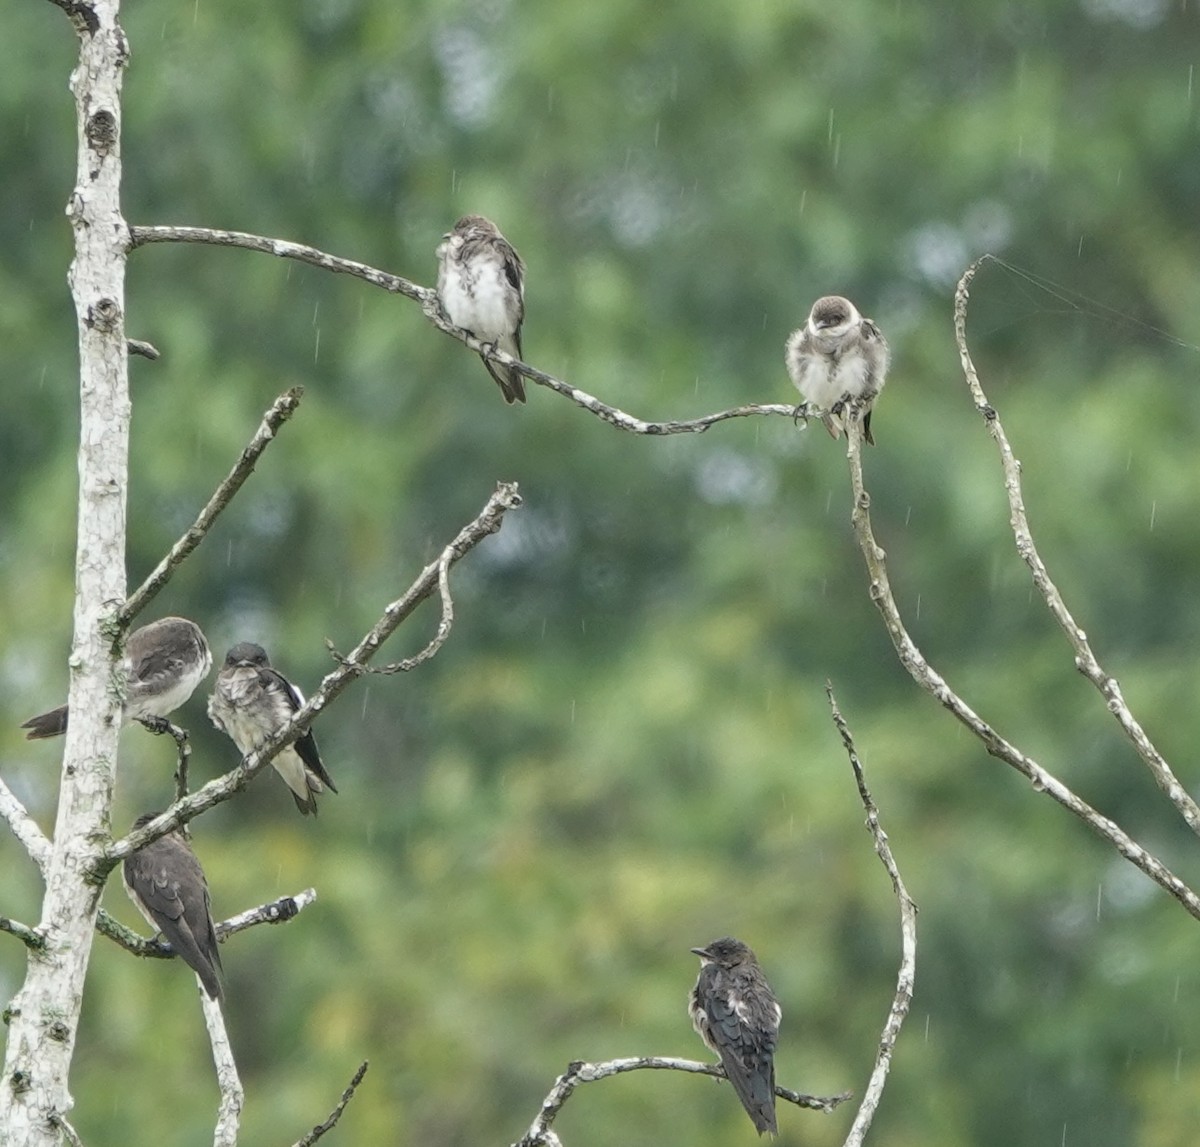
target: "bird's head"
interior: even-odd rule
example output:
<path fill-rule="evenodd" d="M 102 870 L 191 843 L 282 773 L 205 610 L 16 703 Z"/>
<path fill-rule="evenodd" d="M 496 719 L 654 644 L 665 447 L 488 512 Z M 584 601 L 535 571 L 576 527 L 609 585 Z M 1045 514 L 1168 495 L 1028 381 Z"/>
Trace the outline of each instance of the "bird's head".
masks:
<path fill-rule="evenodd" d="M 814 335 L 837 336 L 843 335 L 861 322 L 861 316 L 852 302 L 842 296 L 826 296 L 817 300 L 811 309 L 808 321 L 809 328 Z"/>
<path fill-rule="evenodd" d="M 712 963 L 724 969 L 731 969 L 743 964 L 756 962 L 754 954 L 746 944 L 732 937 L 724 937 L 713 941 L 706 946 L 690 949 L 701 959 L 702 965 Z"/>
<path fill-rule="evenodd" d="M 255 668 L 271 666 L 266 651 L 258 644 L 247 642 L 243 642 L 235 645 L 228 651 L 224 663 L 225 668 L 251 667 Z"/>

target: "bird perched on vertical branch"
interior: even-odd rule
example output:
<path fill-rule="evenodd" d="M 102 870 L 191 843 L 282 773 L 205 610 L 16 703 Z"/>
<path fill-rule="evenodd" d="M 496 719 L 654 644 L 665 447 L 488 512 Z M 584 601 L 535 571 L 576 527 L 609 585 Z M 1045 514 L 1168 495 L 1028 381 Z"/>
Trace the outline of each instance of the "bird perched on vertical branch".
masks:
<path fill-rule="evenodd" d="M 260 645 L 244 642 L 233 646 L 227 654 L 208 702 L 208 713 L 215 726 L 229 735 L 244 757 L 253 753 L 287 722 L 304 703 L 303 694 L 272 666 L 265 650 Z M 272 766 L 288 786 L 300 812 L 305 815 L 317 815 L 316 795 L 327 788 L 336 793 L 336 787 L 323 764 L 313 733 L 309 730 L 273 757 Z"/>
<path fill-rule="evenodd" d="M 888 343 L 873 320 L 862 316 L 852 302 L 842 296 L 825 296 L 814 302 L 805 325 L 792 333 L 787 342 L 785 360 L 790 377 L 806 402 L 816 407 L 828 432 L 836 440 L 845 426 L 845 405 L 850 402 L 862 409 L 863 436 L 869 444 L 875 444 L 871 429 L 871 414 L 874 403 L 884 385 L 890 360 Z"/>
<path fill-rule="evenodd" d="M 120 669 L 125 679 L 123 723 L 139 720 L 151 723 L 161 721 L 186 702 L 211 669 L 212 656 L 204 634 L 194 622 L 180 617 L 165 617 L 135 630 L 128 636 Z M 29 719 L 20 726 L 28 730 L 27 739 L 45 739 L 63 734 L 68 727 L 69 709 L 66 704 Z"/>
<path fill-rule="evenodd" d="M 522 359 L 521 332 L 524 315 L 524 264 L 514 248 L 490 220 L 480 215 L 466 215 L 459 219 L 436 249 L 439 264 L 437 291 L 443 308 L 452 323 L 469 332 L 482 342 L 494 346 L 518 359 Z M 508 403 L 527 401 L 522 376 L 514 369 L 480 356 Z"/>
<path fill-rule="evenodd" d="M 689 1013 L 693 1026 L 708 1048 L 719 1056 L 724 1071 L 760 1135 L 766 1131 L 776 1134 L 774 1055 L 782 1012 L 751 948 L 735 938 L 724 937 L 691 951 L 701 959 L 701 971 L 689 998 Z"/>
<path fill-rule="evenodd" d="M 173 951 L 196 973 L 209 997 L 215 1000 L 222 996 L 218 975 L 222 968 L 206 880 L 199 862 L 181 832 L 173 830 L 126 858 L 122 869 L 123 883 L 130 898 L 151 927 L 169 943 Z M 132 828 L 142 828 L 161 813 L 151 812 L 138 817 Z"/>

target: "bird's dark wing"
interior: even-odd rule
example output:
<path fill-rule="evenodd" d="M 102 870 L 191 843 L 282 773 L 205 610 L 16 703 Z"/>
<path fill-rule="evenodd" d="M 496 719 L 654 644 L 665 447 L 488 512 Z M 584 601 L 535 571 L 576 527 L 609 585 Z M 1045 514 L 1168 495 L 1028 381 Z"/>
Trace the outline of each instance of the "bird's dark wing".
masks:
<path fill-rule="evenodd" d="M 726 990 L 711 990 L 702 994 L 709 1035 L 719 1055 L 727 1076 L 759 1133 L 777 1130 L 774 1096 L 775 1080 L 773 1058 L 776 1036 L 775 1029 L 757 1014 L 761 1009 L 744 1003 L 739 1014 L 737 993 Z"/>
<path fill-rule="evenodd" d="M 65 733 L 68 725 L 68 706 L 64 704 L 51 711 L 33 717 L 23 723 L 20 727 L 27 730 L 26 738 L 31 740 L 51 738 Z"/>
<path fill-rule="evenodd" d="M 322 761 L 313 731 L 310 729 L 295 741 L 293 746 L 297 754 L 308 768 L 334 793 L 338 792 Z M 285 697 L 291 713 L 296 713 L 305 703 L 303 695 L 292 683 L 272 668 L 264 668 L 259 670 L 261 683 L 267 691 Z"/>
<path fill-rule="evenodd" d="M 124 869 L 126 884 L 172 948 L 200 978 L 209 996 L 215 1000 L 221 993 L 217 974 L 221 964 L 206 882 L 198 862 L 186 845 L 174 838 L 165 837 L 126 859 Z"/>

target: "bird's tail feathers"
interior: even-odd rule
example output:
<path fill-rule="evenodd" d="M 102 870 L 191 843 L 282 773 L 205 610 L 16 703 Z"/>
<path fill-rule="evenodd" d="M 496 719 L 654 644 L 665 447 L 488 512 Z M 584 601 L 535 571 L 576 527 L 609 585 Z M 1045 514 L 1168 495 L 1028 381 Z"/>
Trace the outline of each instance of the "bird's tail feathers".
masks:
<path fill-rule="evenodd" d="M 28 740 L 47 739 L 64 734 L 68 725 L 68 706 L 64 704 L 50 711 L 31 718 L 22 724 L 21 728 L 28 730 L 26 736 Z"/>

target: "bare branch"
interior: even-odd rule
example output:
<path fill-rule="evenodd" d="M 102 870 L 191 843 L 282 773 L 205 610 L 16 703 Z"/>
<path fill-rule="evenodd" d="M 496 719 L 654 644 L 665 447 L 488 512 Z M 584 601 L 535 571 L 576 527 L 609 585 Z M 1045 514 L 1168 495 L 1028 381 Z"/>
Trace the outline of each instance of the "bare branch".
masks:
<path fill-rule="evenodd" d="M 39 933 L 25 924 L 7 917 L 0 916 L 0 932 L 6 932 L 20 939 L 30 950 L 36 951 L 45 949 L 45 938 Z"/>
<path fill-rule="evenodd" d="M 151 343 L 141 340 L 127 338 L 126 343 L 127 349 L 129 354 L 143 357 L 151 361 L 157 360 L 160 356 L 160 352 Z"/>
<path fill-rule="evenodd" d="M 44 877 L 50 860 L 51 843 L 30 815 L 21 802 L 2 779 L 0 779 L 0 815 L 8 824 L 14 835 L 37 865 Z"/>
<path fill-rule="evenodd" d="M 368 667 L 363 671 L 370 674 L 389 675 L 411 671 L 435 655 L 448 637 L 453 623 L 453 603 L 449 590 L 448 574 L 453 552 L 451 547 L 446 547 L 438 561 L 438 586 L 442 609 L 441 617 L 434 637 L 417 655 L 380 667 Z M 348 659 L 338 652 L 328 639 L 326 645 L 332 657 L 341 664 L 346 664 Z"/>
<path fill-rule="evenodd" d="M 83 1143 L 76 1130 L 62 1113 L 55 1111 L 50 1116 L 50 1121 L 52 1125 L 60 1130 L 69 1147 L 83 1147 Z"/>
<path fill-rule="evenodd" d="M 293 1147 L 310 1147 L 326 1133 L 336 1125 L 346 1107 L 352 1099 L 367 1072 L 369 1065 L 368 1061 L 363 1061 L 352 1078 L 337 1104 L 323 1123 L 313 1127 L 311 1131 L 295 1143 Z"/>
<path fill-rule="evenodd" d="M 1150 771 L 1156 782 L 1194 833 L 1200 834 L 1200 807 L 1183 786 L 1128 707 L 1117 679 L 1106 672 L 1095 657 L 1084 630 L 1078 625 L 1049 574 L 1036 546 L 1029 524 L 1023 499 L 1020 462 L 1015 457 L 995 408 L 990 404 L 983 390 L 966 342 L 966 317 L 970 285 L 979 267 L 989 256 L 985 256 L 970 265 L 961 278 L 956 289 L 954 313 L 955 331 L 963 372 L 976 407 L 983 417 L 999 452 L 1010 511 L 1010 522 L 1018 554 L 1030 570 L 1035 585 L 1074 651 L 1076 669 L 1091 682 L 1105 700 L 1107 707 Z"/>
<path fill-rule="evenodd" d="M 260 924 L 280 924 L 291 920 L 317 899 L 316 889 L 310 888 L 294 896 L 283 897 L 247 910 L 215 925 L 218 940 L 223 943 L 231 936 Z M 157 938 L 145 939 L 133 930 L 126 927 L 105 911 L 101 909 L 97 922 L 97 930 L 130 953 L 141 958 L 164 959 L 173 958 L 176 954 L 170 944 Z"/>
<path fill-rule="evenodd" d="M 904 884 L 880 821 L 878 810 L 866 784 L 864 772 L 849 728 L 837 705 L 831 684 L 827 682 L 826 690 L 833 720 L 849 757 L 862 803 L 867 815 L 866 825 L 872 837 L 876 852 L 889 876 L 900 907 L 902 948 L 896 993 L 882 1032 L 874 1067 L 856 1117 L 843 1147 L 861 1147 L 869 1130 L 886 1084 L 895 1044 L 913 998 L 916 964 L 916 927 L 917 909 Z"/>
<path fill-rule="evenodd" d="M 175 800 L 180 800 L 188 794 L 188 774 L 191 751 L 188 731 L 174 724 L 164 717 L 136 718 L 140 724 L 155 735 L 170 735 L 177 745 L 177 766 L 174 778 L 176 789 Z M 186 827 L 182 830 L 187 835 Z"/>
<path fill-rule="evenodd" d="M 214 1147 L 236 1147 L 240 1116 L 244 1103 L 244 1094 L 226 1029 L 220 1001 L 209 997 L 197 977 L 197 985 L 210 1041 L 220 1094 L 218 1117 L 214 1133 Z"/>
<path fill-rule="evenodd" d="M 154 570 L 127 600 L 117 615 L 118 623 L 125 628 L 169 581 L 174 571 L 202 541 L 216 519 L 233 498 L 253 471 L 258 459 L 273 439 L 279 429 L 297 409 L 303 394 L 303 387 L 296 386 L 281 394 L 265 414 L 261 425 L 233 468 L 214 493 L 193 524 L 175 544 Z"/>
<path fill-rule="evenodd" d="M 143 226 L 131 228 L 131 249 L 151 243 L 200 243 L 241 248 L 292 259 L 332 272 L 349 274 L 392 293 L 400 294 L 419 302 L 426 317 L 436 327 L 489 360 L 516 368 L 524 377 L 559 394 L 613 426 L 631 433 L 654 436 L 681 433 L 701 433 L 716 423 L 735 418 L 762 415 L 807 418 L 807 405 L 749 404 L 694 419 L 652 422 L 638 419 L 561 380 L 513 358 L 492 344 L 479 341 L 469 332 L 453 325 L 443 313 L 436 291 L 368 265 L 334 256 L 308 246 L 247 233 L 191 227 Z"/>
<path fill-rule="evenodd" d="M 357 678 L 367 673 L 368 663 L 382 644 L 439 584 L 440 559 L 426 566 L 402 597 L 388 605 L 375 625 L 323 680 L 308 701 L 260 749 L 246 757 L 238 767 L 213 780 L 141 828 L 112 843 L 92 866 L 92 878 L 102 882 L 113 867 L 127 856 L 225 800 L 242 788 L 283 749 L 305 733 L 316 716 Z M 459 532 L 448 548 L 452 553 L 451 566 L 486 537 L 500 529 L 504 514 L 522 503 L 515 483 L 500 483 L 479 515 Z"/>
<path fill-rule="evenodd" d="M 852 524 L 871 579 L 870 596 L 881 614 L 899 660 L 910 676 L 980 740 L 987 752 L 1025 776 L 1036 791 L 1044 793 L 1075 815 L 1126 859 L 1181 903 L 1188 912 L 1200 920 L 1200 896 L 1109 818 L 1103 816 L 1037 762 L 1004 739 L 975 713 L 928 663 L 906 630 L 890 587 L 884 550 L 878 545 L 872 530 L 869 512 L 870 498 L 864 487 L 861 454 L 861 428 L 855 420 L 847 428 L 848 452 L 853 498 Z"/>
<path fill-rule="evenodd" d="M 558 1136 L 550 1129 L 552 1123 L 578 1085 L 637 1070 L 672 1070 L 712 1076 L 721 1079 L 728 1078 L 721 1065 L 671 1057 L 629 1057 L 594 1064 L 575 1060 L 558 1079 L 542 1104 L 542 1108 L 527 1132 L 513 1147 L 548 1147 L 559 1144 Z M 849 1091 L 832 1097 L 814 1097 L 776 1086 L 776 1096 L 802 1107 L 829 1113 L 852 1095 Z"/>
<path fill-rule="evenodd" d="M 99 21 L 91 0 L 50 0 L 50 2 L 64 11 L 69 17 L 79 35 L 94 35 L 99 29 Z"/>

